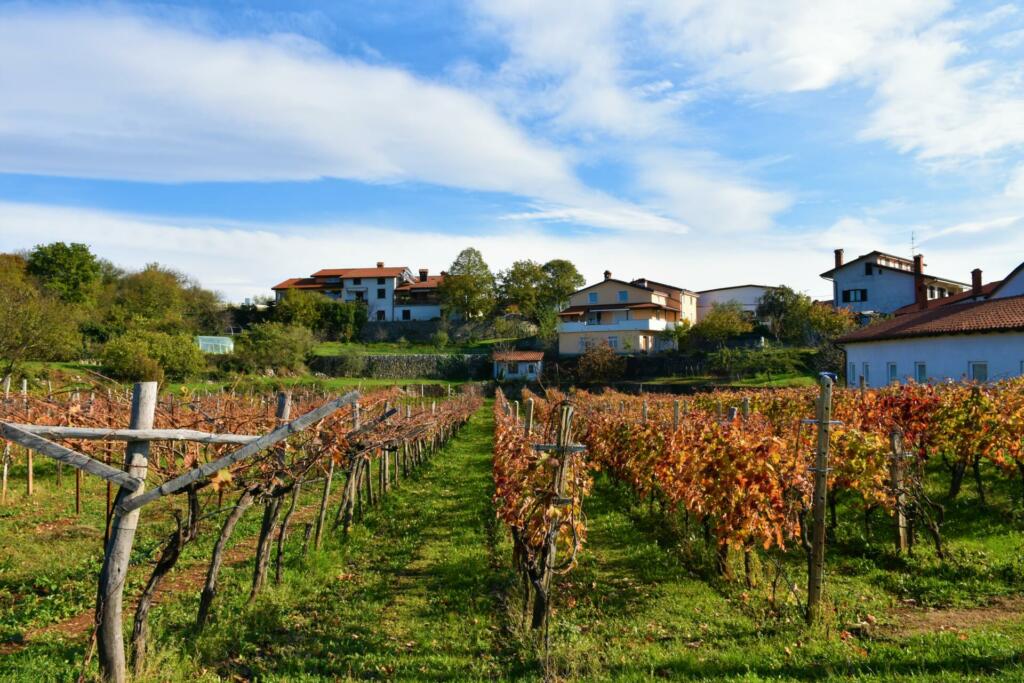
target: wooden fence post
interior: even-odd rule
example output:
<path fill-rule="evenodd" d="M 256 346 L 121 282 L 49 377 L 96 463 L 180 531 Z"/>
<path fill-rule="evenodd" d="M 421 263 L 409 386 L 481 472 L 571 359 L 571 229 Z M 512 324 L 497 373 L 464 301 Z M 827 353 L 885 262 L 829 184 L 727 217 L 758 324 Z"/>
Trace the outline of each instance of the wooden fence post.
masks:
<path fill-rule="evenodd" d="M 892 492 L 895 500 L 896 536 L 896 542 L 897 550 L 901 553 L 906 553 L 909 548 L 909 541 L 908 528 L 905 505 L 905 495 L 903 491 L 903 455 L 902 432 L 898 429 L 894 429 L 890 436 L 892 459 L 890 468 Z"/>
<path fill-rule="evenodd" d="M 812 541 L 808 583 L 808 623 L 814 623 L 819 617 L 823 578 L 826 531 L 825 515 L 826 517 L 828 460 L 830 443 L 833 381 L 829 375 L 822 374 L 820 381 L 821 390 L 817 410 L 817 429 L 818 433 L 814 473 Z"/>
<path fill-rule="evenodd" d="M 535 402 L 533 398 L 528 398 L 526 402 L 526 412 L 524 426 L 524 431 L 526 435 L 530 435 L 532 432 L 534 417 Z"/>
<path fill-rule="evenodd" d="M 34 455 L 32 449 L 25 449 L 27 461 L 27 486 L 26 490 L 28 496 L 34 496 Z M 27 387 L 28 383 L 27 379 L 22 379 L 21 386 L 22 408 L 27 412 L 28 406 Z"/>
<path fill-rule="evenodd" d="M 123 683 L 126 676 L 122 621 L 123 592 L 140 511 L 136 509 L 123 514 L 115 513 L 111 522 L 110 536 L 106 546 L 104 560 L 99 578 L 96 611 L 98 657 L 101 675 L 107 681 Z M 133 390 L 130 429 L 152 429 L 158 390 L 157 382 L 135 383 Z M 144 482 L 147 474 L 149 447 L 149 441 L 128 441 L 125 452 L 125 468 L 128 473 Z M 117 490 L 116 504 L 143 494 L 144 484 L 133 492 L 122 487 Z"/>
<path fill-rule="evenodd" d="M 676 399 L 673 403 L 673 429 L 678 430 L 680 423 L 680 401 Z"/>

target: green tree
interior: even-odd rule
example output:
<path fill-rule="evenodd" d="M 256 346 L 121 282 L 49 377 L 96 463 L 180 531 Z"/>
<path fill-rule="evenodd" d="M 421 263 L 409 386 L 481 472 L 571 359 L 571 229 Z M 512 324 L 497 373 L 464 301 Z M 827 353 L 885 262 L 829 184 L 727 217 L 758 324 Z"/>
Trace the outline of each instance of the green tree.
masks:
<path fill-rule="evenodd" d="M 553 259 L 544 264 L 542 268 L 545 276 L 540 288 L 538 299 L 538 305 L 543 308 L 558 309 L 567 303 L 572 293 L 584 286 L 586 281 L 572 262 L 564 259 Z"/>
<path fill-rule="evenodd" d="M 113 377 L 130 381 L 161 381 L 165 378 L 173 380 L 180 380 L 199 375 L 207 366 L 206 359 L 192 335 L 184 333 L 173 334 L 137 328 L 109 341 L 103 346 L 102 359 L 105 371 Z"/>
<path fill-rule="evenodd" d="M 73 358 L 81 351 L 81 340 L 74 311 L 57 299 L 43 295 L 26 281 L 8 272 L 0 284 L 0 376 L 10 375 L 20 368 L 24 362 L 35 360 L 68 360 Z"/>
<path fill-rule="evenodd" d="M 846 309 L 835 309 L 830 306 L 814 303 L 810 297 L 785 286 L 781 286 L 766 292 L 760 299 L 757 310 L 758 318 L 766 321 L 770 330 L 777 340 L 790 345 L 806 345 L 832 339 L 854 327 L 855 321 L 853 315 Z"/>
<path fill-rule="evenodd" d="M 312 330 L 318 327 L 320 323 L 322 301 L 325 297 L 321 293 L 293 289 L 285 290 L 284 294 L 278 302 L 274 309 L 273 316 L 274 321 L 288 325 L 298 325 Z"/>
<path fill-rule="evenodd" d="M 491 312 L 495 303 L 495 278 L 479 251 L 473 248 L 467 248 L 462 251 L 454 261 L 438 289 L 445 310 L 469 320 L 483 316 Z"/>
<path fill-rule="evenodd" d="M 40 282 L 43 289 L 57 297 L 63 302 L 77 304 L 89 302 L 94 298 L 101 273 L 100 263 L 85 244 L 73 243 L 55 242 L 47 245 L 38 245 L 30 253 L 27 260 L 27 271 Z"/>
<path fill-rule="evenodd" d="M 712 346 L 716 348 L 722 347 L 727 340 L 750 333 L 754 327 L 749 317 L 738 302 L 728 302 L 714 305 L 704 318 L 690 329 L 688 337 L 695 344 Z"/>
<path fill-rule="evenodd" d="M 286 325 L 279 322 L 268 322 L 255 325 L 236 337 L 234 359 L 240 368 L 251 373 L 268 369 L 279 369 L 293 371 L 301 370 L 315 343 L 314 337 L 308 328 L 295 325 Z"/>
<path fill-rule="evenodd" d="M 359 303 L 339 301 L 326 296 L 320 295 L 319 308 L 319 319 L 315 329 L 326 339 L 336 341 L 349 341 L 357 337 L 368 317 L 366 306 Z"/>
<path fill-rule="evenodd" d="M 516 312 L 532 320 L 536 319 L 539 298 L 547 276 L 542 266 L 531 260 L 515 261 L 510 268 L 499 272 L 497 294 L 498 304 L 503 312 Z"/>
<path fill-rule="evenodd" d="M 112 335 L 122 334 L 128 330 L 142 327 L 172 333 L 192 331 L 192 327 L 185 321 L 185 309 L 184 276 L 152 262 L 141 271 L 124 275 L 116 284 L 108 315 Z"/>

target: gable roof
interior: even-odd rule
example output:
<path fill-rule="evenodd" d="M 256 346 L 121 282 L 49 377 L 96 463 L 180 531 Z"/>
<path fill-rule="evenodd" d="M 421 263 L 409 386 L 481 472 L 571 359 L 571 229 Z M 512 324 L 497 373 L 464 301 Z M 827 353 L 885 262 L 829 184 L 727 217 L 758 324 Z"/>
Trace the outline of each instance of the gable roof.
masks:
<path fill-rule="evenodd" d="M 290 289 L 318 289 L 323 287 L 323 285 L 312 278 L 290 278 L 270 288 L 273 290 Z"/>
<path fill-rule="evenodd" d="M 630 282 L 631 285 L 647 289 L 652 289 L 652 291 L 662 291 L 655 288 L 660 287 L 670 291 L 664 293 L 671 294 L 671 291 L 676 291 L 692 295 L 696 295 L 697 293 L 691 290 L 675 286 L 645 278 L 638 278 Z M 644 285 L 637 284 L 641 282 L 656 286 L 653 289 Z"/>
<path fill-rule="evenodd" d="M 428 275 L 427 280 L 423 281 L 417 279 L 406 282 L 396 287 L 396 291 L 406 291 L 428 289 L 436 289 L 444 279 L 444 275 Z"/>
<path fill-rule="evenodd" d="M 994 289 L 990 295 L 990 297 L 997 297 L 1001 289 L 1007 284 L 1013 281 L 1018 277 L 1024 277 L 1024 262 L 1022 262 Z"/>
<path fill-rule="evenodd" d="M 1024 330 L 1024 295 L 926 309 L 917 313 L 911 313 L 884 320 L 844 335 L 836 341 L 842 344 L 921 337 Z"/>
<path fill-rule="evenodd" d="M 312 274 L 313 278 L 322 277 L 360 278 L 365 277 L 398 277 L 409 270 L 408 267 L 357 268 L 347 268 L 323 269 Z"/>
<path fill-rule="evenodd" d="M 996 281 L 983 285 L 980 294 L 976 295 L 971 288 L 954 295 L 938 299 L 933 299 L 928 301 L 928 309 L 933 308 L 966 302 L 974 298 L 981 300 L 988 299 L 997 287 L 1001 285 L 1003 281 Z M 897 316 L 917 312 L 921 310 L 916 302 L 897 309 L 892 313 Z"/>
<path fill-rule="evenodd" d="M 544 351 L 509 350 L 511 351 L 494 351 L 491 358 L 495 361 L 539 361 L 543 359 Z"/>
<path fill-rule="evenodd" d="M 836 271 L 858 263 L 868 258 L 875 256 L 885 257 L 908 265 L 910 269 L 902 269 L 876 263 L 875 267 L 888 270 L 897 273 L 907 274 L 913 277 L 913 261 L 877 250 L 875 250 L 844 263 L 842 266 L 835 267 L 820 274 L 820 277 L 827 279 L 832 279 Z M 931 275 L 925 272 L 921 274 L 925 280 L 936 281 L 953 284 L 960 285 L 967 287 L 970 284 L 964 282 L 947 278 Z"/>
<path fill-rule="evenodd" d="M 746 288 L 755 288 L 769 290 L 779 289 L 779 286 L 771 286 L 755 284 L 744 284 L 742 285 L 738 285 L 715 288 L 703 290 L 701 290 L 696 294 L 702 294 L 721 291 Z"/>

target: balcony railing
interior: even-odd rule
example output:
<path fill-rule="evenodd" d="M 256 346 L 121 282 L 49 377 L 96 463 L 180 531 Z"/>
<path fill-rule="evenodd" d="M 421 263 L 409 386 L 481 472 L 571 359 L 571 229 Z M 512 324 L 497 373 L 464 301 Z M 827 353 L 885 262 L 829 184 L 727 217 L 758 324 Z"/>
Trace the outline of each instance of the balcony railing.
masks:
<path fill-rule="evenodd" d="M 586 322 L 561 322 L 559 326 L 559 332 L 584 332 L 591 333 L 625 331 L 661 331 L 675 327 L 675 322 L 655 319 L 628 319 L 608 323 Z"/>

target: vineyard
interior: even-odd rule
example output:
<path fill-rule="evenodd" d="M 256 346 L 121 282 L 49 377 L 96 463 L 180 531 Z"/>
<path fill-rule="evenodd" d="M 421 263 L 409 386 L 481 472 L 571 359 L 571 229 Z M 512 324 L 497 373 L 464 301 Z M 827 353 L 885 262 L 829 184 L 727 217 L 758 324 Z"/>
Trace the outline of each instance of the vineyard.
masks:
<path fill-rule="evenodd" d="M 862 546 L 862 563 L 885 553 L 890 585 L 911 583 L 923 555 L 935 557 L 939 572 L 955 576 L 965 557 L 950 558 L 943 536 L 948 506 L 962 514 L 985 516 L 992 489 L 1008 495 L 1014 509 L 1020 510 L 1024 486 L 1024 383 L 1015 381 L 986 386 L 948 385 L 897 386 L 880 391 L 828 390 L 826 418 L 822 419 L 822 394 L 816 389 L 721 391 L 684 398 L 577 392 L 568 396 L 552 390 L 543 397 L 526 392 L 512 403 L 500 395 L 495 403 L 496 434 L 494 475 L 498 513 L 514 539 L 513 563 L 523 578 L 523 626 L 539 629 L 553 596 L 549 575 L 563 574 L 573 603 L 571 570 L 586 550 L 588 497 L 597 478 L 606 477 L 624 507 L 651 523 L 685 551 L 679 561 L 729 593 L 733 585 L 750 611 L 785 622 L 804 620 L 837 630 L 847 639 L 857 629 L 870 633 L 879 619 L 826 582 L 821 600 L 822 576 L 830 576 L 824 548 Z M 571 430 L 580 446 L 554 453 L 536 446 L 542 443 L 570 444 L 569 438 L 558 438 L 567 414 L 574 418 Z M 1014 558 L 1003 571 L 1008 581 L 994 592 L 1017 592 L 1020 587 L 1019 561 Z M 963 507 L 961 491 L 967 472 L 974 473 L 972 509 Z M 532 619 L 526 619 L 528 603 L 535 605 Z M 815 534 L 820 537 L 816 573 Z"/>
<path fill-rule="evenodd" d="M 826 382 L 819 388 L 711 392 L 682 397 L 550 391 L 484 399 L 476 387 L 425 395 L 391 386 L 339 395 L 306 389 L 287 394 L 218 392 L 159 396 L 145 385 L 10 391 L 0 417 L 5 442 L 0 532 L 0 680 L 650 680 L 819 680 L 1009 680 L 1024 676 L 1024 532 L 1024 384 L 904 386 L 875 391 L 839 389 Z"/>

